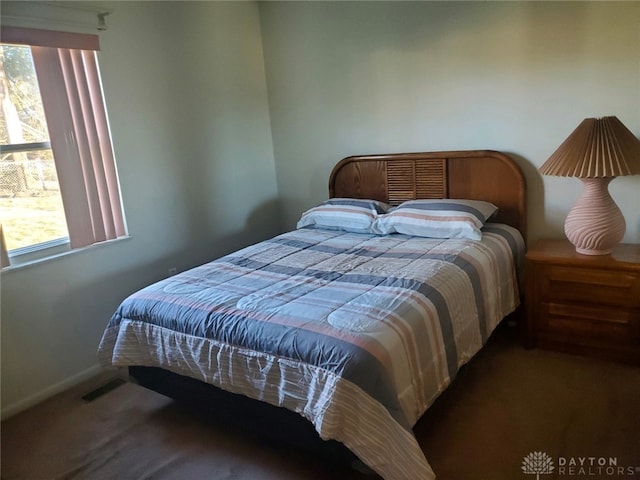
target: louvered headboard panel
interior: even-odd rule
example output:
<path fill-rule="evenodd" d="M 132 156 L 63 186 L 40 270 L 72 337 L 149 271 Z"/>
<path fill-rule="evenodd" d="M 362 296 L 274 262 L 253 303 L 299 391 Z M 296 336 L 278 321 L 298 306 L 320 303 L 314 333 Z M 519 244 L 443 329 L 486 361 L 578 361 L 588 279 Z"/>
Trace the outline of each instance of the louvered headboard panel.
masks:
<path fill-rule="evenodd" d="M 446 159 L 428 159 L 385 161 L 387 181 L 386 183 L 388 200 L 391 205 L 397 205 L 407 200 L 419 198 L 447 198 L 448 192 L 446 177 Z"/>
<path fill-rule="evenodd" d="M 464 198 L 490 201 L 500 208 L 494 221 L 505 223 L 518 228 L 526 240 L 526 181 L 520 168 L 509 156 L 497 151 L 454 151 L 355 156 L 345 158 L 334 167 L 329 180 L 330 197 L 371 198 L 397 205 L 407 200 L 438 198 Z"/>

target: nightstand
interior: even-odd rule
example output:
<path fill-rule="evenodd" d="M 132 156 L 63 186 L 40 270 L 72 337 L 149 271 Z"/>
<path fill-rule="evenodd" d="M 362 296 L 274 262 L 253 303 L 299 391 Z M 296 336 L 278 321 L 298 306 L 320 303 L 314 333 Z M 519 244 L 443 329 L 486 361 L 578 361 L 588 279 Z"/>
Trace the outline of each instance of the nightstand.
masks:
<path fill-rule="evenodd" d="M 526 347 L 537 347 L 571 353 L 592 355 L 633 364 L 640 365 L 640 244 L 620 244 L 610 255 L 592 256 L 577 254 L 573 245 L 565 240 L 540 240 L 526 254 L 526 313 L 524 338 Z"/>

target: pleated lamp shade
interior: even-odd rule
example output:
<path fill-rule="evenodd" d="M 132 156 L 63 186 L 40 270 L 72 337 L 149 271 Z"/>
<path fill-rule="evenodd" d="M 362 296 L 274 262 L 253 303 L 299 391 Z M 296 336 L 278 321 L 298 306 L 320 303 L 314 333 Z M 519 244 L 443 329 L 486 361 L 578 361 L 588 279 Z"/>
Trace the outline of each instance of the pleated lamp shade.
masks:
<path fill-rule="evenodd" d="M 569 213 L 565 222 L 565 232 L 569 241 L 574 244 L 578 253 L 590 255 L 601 255 L 610 253 L 615 245 L 623 238 L 626 227 L 624 217 L 608 192 L 608 184 L 614 177 L 640 174 L 640 140 L 615 117 L 609 117 L 584 119 L 581 123 L 539 169 L 541 173 L 546 175 L 579 177 L 584 183 L 583 194 Z"/>

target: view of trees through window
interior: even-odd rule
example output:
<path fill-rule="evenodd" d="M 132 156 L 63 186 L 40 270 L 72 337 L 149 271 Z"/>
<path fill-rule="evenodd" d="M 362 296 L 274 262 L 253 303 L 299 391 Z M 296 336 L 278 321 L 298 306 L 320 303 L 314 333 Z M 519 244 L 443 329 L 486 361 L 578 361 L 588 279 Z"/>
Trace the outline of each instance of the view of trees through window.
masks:
<path fill-rule="evenodd" d="M 26 46 L 0 45 L 0 219 L 3 229 L 8 251 L 66 237 L 68 233 L 45 117 L 30 48 Z"/>

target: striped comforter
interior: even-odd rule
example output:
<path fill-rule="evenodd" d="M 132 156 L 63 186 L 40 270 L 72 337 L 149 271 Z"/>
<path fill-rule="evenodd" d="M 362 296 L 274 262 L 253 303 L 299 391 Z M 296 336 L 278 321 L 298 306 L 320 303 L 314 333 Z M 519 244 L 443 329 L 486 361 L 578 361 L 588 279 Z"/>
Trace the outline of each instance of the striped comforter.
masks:
<path fill-rule="evenodd" d="M 155 366 L 298 412 L 311 421 L 322 438 L 340 440 L 363 461 L 387 480 L 435 478 L 410 428 L 454 378 L 458 369 L 480 349 L 496 325 L 519 304 L 517 269 L 525 249 L 518 231 L 505 225 L 486 224 L 482 241 L 430 239 L 396 234 L 381 236 L 304 228 L 284 234 L 146 287 L 123 301 L 109 323 L 98 348 L 102 364 L 117 366 Z"/>

